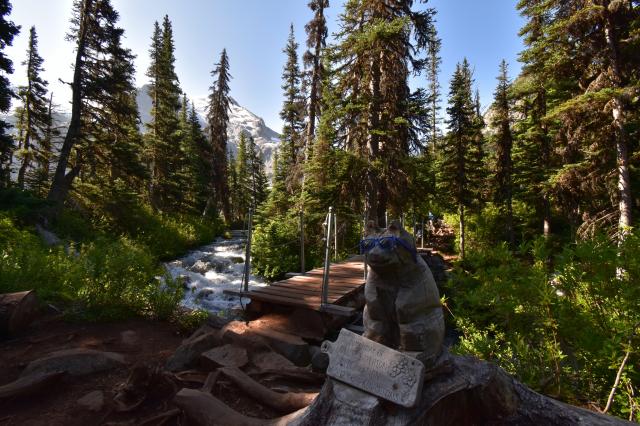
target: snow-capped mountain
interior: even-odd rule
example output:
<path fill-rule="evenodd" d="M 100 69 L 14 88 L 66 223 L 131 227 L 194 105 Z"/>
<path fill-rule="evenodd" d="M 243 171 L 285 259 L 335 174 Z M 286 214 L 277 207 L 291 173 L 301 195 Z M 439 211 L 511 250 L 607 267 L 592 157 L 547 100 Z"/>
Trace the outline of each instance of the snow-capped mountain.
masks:
<path fill-rule="evenodd" d="M 280 136 L 277 132 L 266 126 L 264 120 L 240 105 L 232 98 L 230 103 L 228 137 L 228 147 L 235 156 L 241 133 L 245 132 L 251 135 L 254 139 L 260 151 L 265 162 L 267 175 L 271 176 L 272 168 L 273 155 L 278 146 L 280 140 Z M 150 115 L 152 104 L 151 99 L 148 94 L 148 86 L 144 86 L 138 89 L 137 98 L 138 109 L 141 117 L 142 123 L 148 123 L 151 119 Z M 193 99 L 194 104 L 202 126 L 205 127 L 206 108 L 209 100 L 205 97 Z"/>
<path fill-rule="evenodd" d="M 238 104 L 235 100 L 231 99 L 229 115 L 228 146 L 235 156 L 241 132 L 246 132 L 253 137 L 265 162 L 266 172 L 270 178 L 272 172 L 273 155 L 279 144 L 280 136 L 277 132 L 267 127 L 263 119 Z M 152 103 L 148 93 L 148 86 L 143 86 L 137 90 L 137 102 L 141 120 L 141 132 L 146 131 L 144 123 L 149 123 Z M 201 124 L 205 128 L 207 98 L 196 98 L 194 102 Z M 63 135 L 70 120 L 70 112 L 61 111 L 54 114 L 54 120 L 60 128 Z M 15 114 L 12 112 L 8 114 L 0 114 L 1 119 L 14 127 L 17 121 Z M 19 103 L 15 102 L 13 106 L 14 109 Z"/>

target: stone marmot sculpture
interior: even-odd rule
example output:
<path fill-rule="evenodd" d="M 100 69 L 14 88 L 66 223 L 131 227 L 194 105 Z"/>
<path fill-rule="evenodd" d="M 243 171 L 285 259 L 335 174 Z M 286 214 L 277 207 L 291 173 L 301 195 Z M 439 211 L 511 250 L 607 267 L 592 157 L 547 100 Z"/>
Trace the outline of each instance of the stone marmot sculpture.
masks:
<path fill-rule="evenodd" d="M 417 253 L 414 238 L 395 221 L 385 230 L 377 229 L 370 221 L 361 244 L 361 250 L 370 269 L 365 285 L 364 336 L 392 348 L 408 352 L 421 352 L 419 358 L 425 362 L 436 358 L 442 349 L 445 328 L 439 293 L 431 271 L 425 262 Z"/>

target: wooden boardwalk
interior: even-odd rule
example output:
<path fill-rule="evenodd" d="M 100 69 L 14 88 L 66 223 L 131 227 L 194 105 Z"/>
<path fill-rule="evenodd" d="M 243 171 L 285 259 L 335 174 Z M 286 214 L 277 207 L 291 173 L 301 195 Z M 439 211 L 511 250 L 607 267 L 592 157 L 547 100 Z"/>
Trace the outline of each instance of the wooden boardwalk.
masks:
<path fill-rule="evenodd" d="M 365 284 L 364 275 L 364 265 L 362 259 L 357 257 L 345 262 L 331 264 L 328 289 L 328 305 L 322 305 L 321 301 L 323 274 L 323 269 L 319 268 L 309 271 L 304 275 L 300 275 L 281 281 L 275 282 L 268 286 L 255 288 L 247 292 L 225 291 L 225 293 L 248 297 L 255 301 L 265 302 L 271 304 L 305 308 L 337 315 L 349 315 L 353 312 L 354 308 L 344 306 L 347 300 Z"/>

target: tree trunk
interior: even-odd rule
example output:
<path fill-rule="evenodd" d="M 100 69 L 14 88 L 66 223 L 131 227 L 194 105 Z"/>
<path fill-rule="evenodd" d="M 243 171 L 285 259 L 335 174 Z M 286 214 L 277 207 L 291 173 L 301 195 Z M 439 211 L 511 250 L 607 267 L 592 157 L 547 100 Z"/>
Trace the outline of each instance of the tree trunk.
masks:
<path fill-rule="evenodd" d="M 376 397 L 331 379 L 327 380 L 319 396 L 309 408 L 288 424 L 298 426 L 314 426 L 340 424 L 382 426 L 435 425 L 439 426 L 488 424 L 495 425 L 554 425 L 565 426 L 628 425 L 632 424 L 623 420 L 565 404 L 539 394 L 518 382 L 497 366 L 470 357 L 444 356 L 449 360 L 429 372 L 418 404 L 412 408 L 406 408 L 384 402 Z"/>
<path fill-rule="evenodd" d="M 18 334 L 26 329 L 37 315 L 38 303 L 35 290 L 22 292 L 14 293 L 0 294 L 0 336 L 12 336 Z"/>
<path fill-rule="evenodd" d="M 381 76 L 380 61 L 376 58 L 372 56 L 370 65 L 371 69 L 371 75 L 370 92 L 371 100 L 369 104 L 368 117 L 368 127 L 367 148 L 369 159 L 369 169 L 367 173 L 368 178 L 365 209 L 372 217 L 377 222 L 377 226 L 381 226 L 384 222 L 384 214 L 385 206 L 380 205 L 381 182 L 377 171 L 374 168 L 374 162 L 379 158 L 380 144 L 380 138 L 377 133 L 380 123 L 380 84 Z"/>
<path fill-rule="evenodd" d="M 616 135 L 616 154 L 619 200 L 619 242 L 623 241 L 631 224 L 632 199 L 630 174 L 629 169 L 629 161 L 628 136 L 625 127 L 625 114 L 623 101 L 617 94 L 612 100 L 612 109 L 613 125 Z M 614 19 L 609 10 L 609 1 L 604 1 L 604 10 L 605 20 L 604 33 L 607 45 L 609 61 L 609 68 L 614 88 L 620 88 L 624 87 L 622 73 L 620 69 L 620 59 L 618 42 L 616 38 Z"/>
<path fill-rule="evenodd" d="M 92 8 L 93 0 L 83 0 L 80 15 L 80 21 L 78 33 L 78 39 L 73 81 L 71 85 L 72 91 L 72 112 L 69 126 L 63 144 L 61 148 L 57 165 L 50 190 L 47 199 L 59 205 L 64 202 L 71 187 L 72 181 L 79 174 L 80 158 L 76 159 L 76 165 L 69 174 L 66 173 L 71 152 L 78 139 L 81 128 L 82 100 L 83 102 L 82 84 L 87 32 L 88 31 L 89 9 Z"/>
<path fill-rule="evenodd" d="M 460 259 L 464 259 L 465 253 L 465 211 L 464 206 L 461 202 L 459 205 L 459 245 Z"/>

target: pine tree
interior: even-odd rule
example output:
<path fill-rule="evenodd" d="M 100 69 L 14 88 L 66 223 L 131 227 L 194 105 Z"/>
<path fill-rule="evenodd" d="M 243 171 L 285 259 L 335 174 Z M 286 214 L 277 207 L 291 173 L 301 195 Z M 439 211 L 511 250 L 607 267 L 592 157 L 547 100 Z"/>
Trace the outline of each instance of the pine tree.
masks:
<path fill-rule="evenodd" d="M 504 59 L 500 65 L 500 73 L 497 79 L 498 83 L 494 96 L 493 110 L 494 116 L 491 124 L 497 131 L 493 138 L 496 152 L 496 161 L 494 187 L 494 200 L 501 207 L 502 213 L 506 216 L 505 233 L 512 248 L 516 245 L 513 226 L 513 165 L 512 156 L 513 136 L 511 130 L 511 104 L 509 92 L 511 86 L 508 75 L 508 65 Z"/>
<path fill-rule="evenodd" d="M 284 100 L 280 116 L 284 123 L 282 128 L 281 139 L 282 150 L 280 160 L 280 167 L 284 168 L 287 178 L 286 184 L 288 192 L 291 196 L 297 190 L 300 174 L 299 166 L 301 150 L 304 145 L 304 99 L 301 89 L 301 73 L 299 68 L 297 51 L 298 45 L 295 40 L 293 23 L 291 25 L 286 47 L 283 51 L 287 58 L 282 75 L 284 96 Z"/>
<path fill-rule="evenodd" d="M 241 132 L 238 146 L 237 155 L 235 162 L 235 184 L 237 190 L 235 200 L 239 220 L 244 220 L 249 208 L 252 207 L 251 198 L 251 179 L 249 167 L 249 156 L 248 152 L 247 139 L 251 137 L 244 132 Z"/>
<path fill-rule="evenodd" d="M 12 7 L 9 0 L 0 0 L 0 70 L 3 74 L 0 74 L 0 112 L 6 113 L 10 109 L 11 99 L 13 95 L 7 75 L 13 73 L 13 63 L 2 51 L 5 46 L 11 46 L 13 42 L 13 38 L 19 33 L 20 26 L 16 26 L 13 22 L 6 19 L 6 16 L 10 14 Z M 4 120 L 0 120 L 0 189 L 9 186 L 11 175 L 11 165 L 14 146 L 13 139 L 6 132 L 9 126 Z"/>
<path fill-rule="evenodd" d="M 440 66 L 442 61 L 440 56 L 441 42 L 437 35 L 437 31 L 434 24 L 431 25 L 433 33 L 428 44 L 427 69 L 428 86 L 430 106 L 429 113 L 430 125 L 431 129 L 430 142 L 433 152 L 437 149 L 438 140 L 440 135 L 438 127 L 441 96 L 439 78 Z"/>
<path fill-rule="evenodd" d="M 74 180 L 82 172 L 84 180 L 93 180 L 99 184 L 103 180 L 106 167 L 110 168 L 109 176 L 114 179 L 119 172 L 114 160 L 116 156 L 133 167 L 129 154 L 132 147 L 127 141 L 137 137 L 137 117 L 133 81 L 133 54 L 121 45 L 124 31 L 116 26 L 119 16 L 108 0 L 75 0 L 73 9 L 72 26 L 68 38 L 76 44 L 76 54 L 72 86 L 72 108 L 70 122 L 61 148 L 48 199 L 59 205 L 66 199 Z"/>
<path fill-rule="evenodd" d="M 248 145 L 247 154 L 250 183 L 252 203 L 254 210 L 265 201 L 266 201 L 268 189 L 268 180 L 265 171 L 265 165 L 260 152 L 254 139 L 250 134 L 248 137 Z"/>
<path fill-rule="evenodd" d="M 21 99 L 24 118 L 22 133 L 18 143 L 20 147 L 19 156 L 21 160 L 16 182 L 20 188 L 25 188 L 25 177 L 33 159 L 36 155 L 39 143 L 48 124 L 47 103 L 47 82 L 41 78 L 40 74 L 43 70 L 43 60 L 38 53 L 37 47 L 38 43 L 35 27 L 31 26 L 26 60 L 21 64 L 26 66 L 27 76 L 27 85 L 19 88 L 18 95 Z"/>
<path fill-rule="evenodd" d="M 307 34 L 307 45 L 308 49 L 304 55 L 304 63 L 310 70 L 311 76 L 308 93 L 307 121 L 305 147 L 305 162 L 308 158 L 308 151 L 312 145 L 316 130 L 316 122 L 321 112 L 320 106 L 321 92 L 321 85 L 323 73 L 323 63 L 322 52 L 326 45 L 326 39 L 328 32 L 325 11 L 329 6 L 329 0 L 310 0 L 308 6 L 314 14 L 313 19 L 304 27 Z"/>
<path fill-rule="evenodd" d="M 387 208 L 398 215 L 408 199 L 408 175 L 401 170 L 409 153 L 418 152 L 424 148 L 424 133 L 430 130 L 424 125 L 427 121 L 424 115 L 413 112 L 425 110 L 426 96 L 422 93 L 411 93 L 408 84 L 410 72 L 421 73 L 428 64 L 424 56 L 434 35 L 433 18 L 435 11 L 431 9 L 412 11 L 413 0 L 406 0 L 390 3 L 383 0 L 356 0 L 346 3 L 345 12 L 340 16 L 341 31 L 336 35 L 338 44 L 331 47 L 331 58 L 335 63 L 335 90 L 339 99 L 332 112 L 337 144 L 367 161 L 368 165 L 364 178 L 365 184 L 365 209 L 369 217 L 383 224 Z"/>
<path fill-rule="evenodd" d="M 44 130 L 35 156 L 36 166 L 27 176 L 27 181 L 31 189 L 37 194 L 43 197 L 47 195 L 51 181 L 51 166 L 54 162 L 55 158 L 53 150 L 54 141 L 60 136 L 60 131 L 54 124 L 53 116 L 54 114 L 53 93 L 50 93 L 47 105 L 47 124 Z"/>
<path fill-rule="evenodd" d="M 464 259 L 465 251 L 465 208 L 471 206 L 473 199 L 473 194 L 470 182 L 471 169 L 474 162 L 473 151 L 476 130 L 474 121 L 476 115 L 475 106 L 472 96 L 472 75 L 469 63 L 466 59 L 456 66 L 456 70 L 451 80 L 447 112 L 449 117 L 447 121 L 449 132 L 443 141 L 438 179 L 441 192 L 449 196 L 459 212 L 459 254 Z"/>
<path fill-rule="evenodd" d="M 149 94 L 152 99 L 151 122 L 147 126 L 151 133 L 147 143 L 149 147 L 151 170 L 150 198 L 153 206 L 159 209 L 170 209 L 177 208 L 181 202 L 182 194 L 181 181 L 179 175 L 182 166 L 185 162 L 184 154 L 180 142 L 180 124 L 178 115 L 181 107 L 181 91 L 175 69 L 175 51 L 172 25 L 169 17 L 165 15 L 162 26 L 155 22 L 150 52 L 151 63 L 147 73 L 151 80 L 149 88 Z"/>
<path fill-rule="evenodd" d="M 210 87 L 209 104 L 207 119 L 207 129 L 208 139 L 212 149 L 212 162 L 210 182 L 210 194 L 205 213 L 213 206 L 221 208 L 226 221 L 232 221 L 230 209 L 227 173 L 227 131 L 229 120 L 229 82 L 231 77 L 229 73 L 229 62 L 226 49 L 223 49 L 220 59 L 211 74 L 214 79 L 214 84 Z"/>

